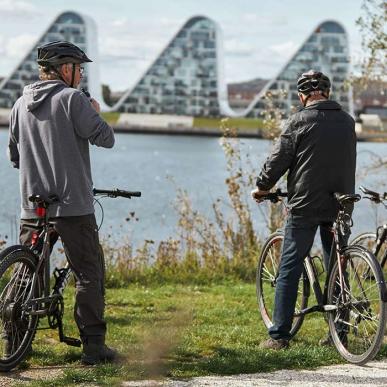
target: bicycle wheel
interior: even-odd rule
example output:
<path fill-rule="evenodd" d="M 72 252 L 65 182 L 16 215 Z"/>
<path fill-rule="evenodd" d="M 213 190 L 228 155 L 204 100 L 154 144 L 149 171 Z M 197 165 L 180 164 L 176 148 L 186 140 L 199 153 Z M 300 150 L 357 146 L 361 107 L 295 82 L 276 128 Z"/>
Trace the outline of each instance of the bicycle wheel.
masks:
<path fill-rule="evenodd" d="M 279 268 L 282 248 L 282 244 L 284 236 L 282 232 L 274 232 L 268 239 L 264 245 L 258 263 L 256 277 L 256 289 L 258 305 L 264 324 L 269 330 L 273 325 L 273 314 L 275 291 Z M 298 294 L 295 313 L 307 307 L 309 290 L 309 282 L 305 272 L 302 273 L 298 288 Z M 302 324 L 304 316 L 295 316 L 293 320 L 292 327 L 290 333 L 293 337 L 298 331 Z"/>
<path fill-rule="evenodd" d="M 353 239 L 350 243 L 350 245 L 359 245 L 364 247 L 372 253 L 376 243 L 376 234 L 372 232 L 366 232 L 361 234 L 360 234 Z"/>
<path fill-rule="evenodd" d="M 0 255 L 0 371 L 8 371 L 17 366 L 29 353 L 36 330 L 38 322 L 38 317 L 30 315 L 26 310 L 25 303 L 28 299 L 30 294 L 32 282 L 32 278 L 36 268 L 37 258 L 27 248 L 20 246 L 13 246 L 3 251 Z M 35 289 L 34 297 L 38 297 L 40 293 L 40 286 L 38 281 L 38 285 Z"/>
<path fill-rule="evenodd" d="M 386 294 L 386 288 L 380 265 L 372 254 L 363 247 L 359 246 L 349 246 L 343 252 L 341 260 L 343 264 L 344 275 L 343 287 L 340 283 L 338 262 L 335 262 L 329 279 L 327 300 L 329 305 L 335 305 L 337 309 L 328 313 L 328 320 L 331 337 L 338 351 L 347 361 L 357 364 L 364 364 L 368 361 L 373 359 L 379 350 L 383 340 L 386 318 L 386 304 L 383 300 Z"/>
<path fill-rule="evenodd" d="M 387 252 L 387 245 L 386 241 L 381 245 L 377 252 L 375 252 L 377 238 L 376 233 L 370 232 L 366 232 L 359 235 L 352 240 L 350 244 L 353 245 L 359 245 L 364 247 L 371 252 L 374 253 L 377 260 L 381 263 L 383 272 L 386 277 L 387 274 L 386 256 Z"/>

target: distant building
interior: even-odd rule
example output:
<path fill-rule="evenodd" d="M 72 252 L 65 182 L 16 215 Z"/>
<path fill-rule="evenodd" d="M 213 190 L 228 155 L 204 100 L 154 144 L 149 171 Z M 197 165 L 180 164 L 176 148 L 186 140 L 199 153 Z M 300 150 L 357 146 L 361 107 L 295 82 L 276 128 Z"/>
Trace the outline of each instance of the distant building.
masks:
<path fill-rule="evenodd" d="M 266 85 L 270 81 L 266 79 L 257 78 L 249 81 L 232 83 L 227 85 L 229 103 L 230 107 L 236 111 L 243 108 L 244 110 L 250 105 L 252 101 L 256 96 Z"/>
<path fill-rule="evenodd" d="M 112 109 L 120 112 L 135 113 L 168 114 L 199 116 L 218 116 L 222 114 L 232 114 L 227 101 L 227 91 L 223 76 L 223 61 L 221 34 L 219 26 L 212 20 L 206 17 L 198 16 L 189 19 L 173 38 L 133 88 L 128 90 Z"/>
<path fill-rule="evenodd" d="M 280 72 L 278 76 L 269 82 L 259 80 L 254 86 L 248 82 L 229 87 L 230 102 L 223 78 L 223 67 L 221 31 L 215 22 L 205 17 L 193 17 L 185 24 L 132 89 L 128 90 L 112 109 L 120 112 L 135 113 L 166 114 L 201 116 L 218 116 L 222 115 L 237 116 L 260 117 L 267 106 L 264 99 L 267 92 L 271 93 L 275 106 L 280 109 L 284 116 L 289 115 L 295 108 L 300 106 L 296 88 L 296 79 L 304 72 L 312 68 L 326 73 L 332 80 L 332 97 L 340 102 L 345 110 L 353 112 L 351 89 L 346 88 L 345 82 L 349 75 L 349 50 L 346 32 L 338 22 L 328 21 L 320 24 Z M 251 91 L 255 87 L 255 93 Z"/>
<path fill-rule="evenodd" d="M 98 65 L 97 34 L 96 27 L 94 21 L 88 17 L 74 12 L 64 12 L 58 16 L 32 48 L 27 55 L 23 58 L 10 75 L 1 81 L 0 86 L 0 108 L 11 108 L 15 102 L 22 94 L 23 89 L 25 85 L 33 83 L 37 81 L 39 72 L 36 61 L 37 57 L 37 46 L 57 40 L 66 40 L 79 46 L 95 62 L 82 64 L 85 68 L 84 75 L 80 87 L 86 88 L 97 100 L 102 101 L 101 96 L 101 91 L 99 82 Z"/>
<path fill-rule="evenodd" d="M 352 93 L 345 83 L 349 77 L 349 73 L 350 59 L 347 35 L 343 27 L 338 23 L 334 21 L 327 21 L 320 24 L 308 38 L 301 47 L 286 64 L 276 77 L 267 84 L 261 91 L 245 112 L 245 115 L 249 117 L 260 117 L 266 106 L 265 99 L 265 95 L 270 91 L 275 106 L 280 109 L 284 116 L 288 115 L 295 109 L 300 106 L 296 85 L 297 78 L 303 73 L 311 69 L 321 71 L 329 76 L 333 85 L 331 92 L 331 97 L 339 102 L 345 110 L 353 114 L 353 110 Z"/>

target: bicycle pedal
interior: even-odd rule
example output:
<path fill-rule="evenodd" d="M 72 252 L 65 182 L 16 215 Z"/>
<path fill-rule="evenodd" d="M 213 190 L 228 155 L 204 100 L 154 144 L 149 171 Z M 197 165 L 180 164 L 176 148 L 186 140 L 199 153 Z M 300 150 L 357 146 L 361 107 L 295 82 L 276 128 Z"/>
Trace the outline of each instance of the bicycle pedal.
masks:
<path fill-rule="evenodd" d="M 81 340 L 75 338 L 67 337 L 63 337 L 62 342 L 63 342 L 68 345 L 71 346 L 77 347 L 81 347 Z"/>

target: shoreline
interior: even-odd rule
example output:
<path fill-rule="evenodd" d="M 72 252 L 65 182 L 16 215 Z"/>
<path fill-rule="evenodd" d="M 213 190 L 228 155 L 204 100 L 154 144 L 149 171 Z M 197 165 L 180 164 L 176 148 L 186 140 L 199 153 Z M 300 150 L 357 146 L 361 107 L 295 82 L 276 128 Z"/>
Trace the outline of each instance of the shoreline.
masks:
<path fill-rule="evenodd" d="M 152 135 L 156 134 L 167 135 L 195 136 L 214 137 L 222 137 L 223 134 L 219 128 L 188 127 L 173 127 L 143 126 L 136 126 L 117 124 L 110 124 L 116 133 L 141 134 L 147 134 Z M 363 132 L 361 133 L 357 133 L 357 140 L 360 142 L 387 142 L 387 132 L 375 133 Z M 262 129 L 237 129 L 238 137 L 243 138 L 265 139 Z M 0 120 L 0 129 L 4 130 L 8 130 L 8 120 Z"/>

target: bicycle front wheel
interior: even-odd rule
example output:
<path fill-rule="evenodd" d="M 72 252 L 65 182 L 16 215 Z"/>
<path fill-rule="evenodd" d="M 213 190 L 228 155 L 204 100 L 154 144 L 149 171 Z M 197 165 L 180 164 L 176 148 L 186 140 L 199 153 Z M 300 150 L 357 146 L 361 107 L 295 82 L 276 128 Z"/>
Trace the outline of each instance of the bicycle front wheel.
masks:
<path fill-rule="evenodd" d="M 263 322 L 268 329 L 273 326 L 273 315 L 275 294 L 276 284 L 278 276 L 282 249 L 282 245 L 284 236 L 282 232 L 274 232 L 268 239 L 264 245 L 258 263 L 256 277 L 256 291 L 259 310 L 261 314 Z M 304 316 L 296 314 L 301 310 L 307 307 L 309 290 L 309 283 L 304 270 L 298 285 L 298 293 L 295 313 L 290 334 L 292 336 L 296 335 L 302 324 Z"/>
<path fill-rule="evenodd" d="M 376 244 L 376 240 L 377 236 L 374 232 L 365 232 L 355 237 L 350 243 L 350 245 L 357 245 L 362 246 L 368 250 L 372 252 L 373 252 Z"/>
<path fill-rule="evenodd" d="M 13 246 L 3 251 L 0 255 L 0 371 L 8 371 L 19 365 L 28 354 L 35 334 L 38 322 L 38 316 L 29 314 L 26 307 L 26 303 L 30 296 L 33 275 L 36 269 L 37 259 L 29 250 L 21 246 Z M 34 298 L 40 294 L 40 286 L 38 280 L 38 285 L 35 289 Z"/>
<path fill-rule="evenodd" d="M 343 273 L 343 278 L 340 282 L 339 266 L 336 261 L 329 278 L 327 300 L 329 305 L 334 305 L 336 309 L 328 313 L 328 320 L 331 337 L 339 353 L 349 362 L 361 365 L 374 358 L 379 350 L 383 340 L 386 318 L 386 305 L 384 301 L 386 294 L 386 288 L 381 268 L 374 255 L 361 246 L 349 246 L 342 252 L 341 261 Z"/>

